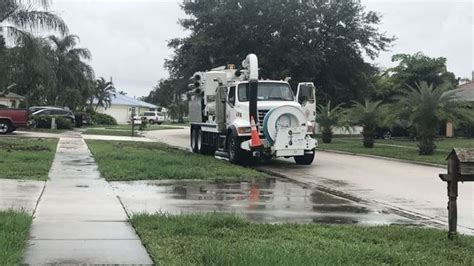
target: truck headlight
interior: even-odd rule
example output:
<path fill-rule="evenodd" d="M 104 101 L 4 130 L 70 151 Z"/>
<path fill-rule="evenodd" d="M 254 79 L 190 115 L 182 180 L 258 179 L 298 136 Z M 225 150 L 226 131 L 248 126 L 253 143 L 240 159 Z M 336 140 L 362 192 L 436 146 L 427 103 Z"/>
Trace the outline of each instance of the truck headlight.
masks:
<path fill-rule="evenodd" d="M 251 132 L 251 127 L 239 127 L 237 128 L 238 134 L 250 134 Z"/>

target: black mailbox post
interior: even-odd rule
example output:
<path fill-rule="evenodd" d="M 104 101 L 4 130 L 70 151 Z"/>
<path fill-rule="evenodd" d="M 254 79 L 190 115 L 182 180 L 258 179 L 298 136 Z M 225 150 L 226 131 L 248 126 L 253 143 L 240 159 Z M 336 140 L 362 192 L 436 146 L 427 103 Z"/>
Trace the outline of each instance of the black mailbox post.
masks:
<path fill-rule="evenodd" d="M 447 182 L 448 194 L 449 201 L 448 204 L 448 215 L 449 229 L 448 238 L 452 239 L 457 233 L 457 202 L 456 202 L 458 194 L 458 182 L 474 182 L 474 149 L 455 148 L 449 155 L 447 159 L 448 161 L 448 174 L 440 174 L 439 176 L 443 181 Z"/>

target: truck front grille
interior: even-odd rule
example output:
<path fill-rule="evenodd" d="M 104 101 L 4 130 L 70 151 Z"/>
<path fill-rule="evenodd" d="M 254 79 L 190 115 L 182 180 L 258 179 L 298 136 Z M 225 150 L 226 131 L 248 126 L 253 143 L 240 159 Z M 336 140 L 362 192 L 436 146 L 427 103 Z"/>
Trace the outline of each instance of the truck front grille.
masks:
<path fill-rule="evenodd" d="M 263 123 L 265 115 L 267 114 L 269 110 L 258 110 L 258 124 L 257 124 L 260 130 L 264 129 L 263 128 Z"/>

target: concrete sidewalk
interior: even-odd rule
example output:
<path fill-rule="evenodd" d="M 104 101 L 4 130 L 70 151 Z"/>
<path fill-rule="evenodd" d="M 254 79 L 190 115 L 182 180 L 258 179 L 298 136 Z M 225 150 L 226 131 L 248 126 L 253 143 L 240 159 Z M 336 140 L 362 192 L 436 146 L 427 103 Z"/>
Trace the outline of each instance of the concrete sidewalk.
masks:
<path fill-rule="evenodd" d="M 128 222 L 127 215 L 108 182 L 101 178 L 94 160 L 86 144 L 79 134 L 70 134 L 60 138 L 57 151 L 45 190 L 37 208 L 30 235 L 29 244 L 24 259 L 24 263 L 31 264 L 153 264 L 140 240 Z"/>
<path fill-rule="evenodd" d="M 24 211 L 30 214 L 32 214 L 36 207 L 36 205 L 45 185 L 45 181 L 24 180 L 4 179 L 0 179 L 0 210 L 7 210 L 11 209 L 19 211 Z"/>

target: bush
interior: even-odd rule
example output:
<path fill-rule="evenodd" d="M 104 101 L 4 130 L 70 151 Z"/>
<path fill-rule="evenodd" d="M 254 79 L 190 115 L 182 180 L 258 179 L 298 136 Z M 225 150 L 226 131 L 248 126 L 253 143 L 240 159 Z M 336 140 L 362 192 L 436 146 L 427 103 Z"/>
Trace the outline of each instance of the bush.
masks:
<path fill-rule="evenodd" d="M 117 123 L 116 119 L 109 115 L 105 114 L 97 113 L 95 112 L 91 114 L 91 116 L 92 124 L 97 125 L 117 125 Z"/>
<path fill-rule="evenodd" d="M 57 129 L 71 129 L 73 128 L 72 121 L 70 119 L 63 117 L 59 117 L 55 119 L 57 120 L 56 121 Z"/>
<path fill-rule="evenodd" d="M 50 129 L 51 127 L 51 117 L 43 116 L 36 116 L 34 117 L 33 118 L 34 124 L 36 128 L 43 128 Z"/>
<path fill-rule="evenodd" d="M 72 121 L 68 118 L 64 117 L 46 116 L 35 116 L 37 117 L 33 117 L 33 120 L 36 128 L 42 128 L 49 129 L 51 128 L 52 118 L 56 118 L 56 123 L 57 129 L 71 129 L 73 128 Z"/>

